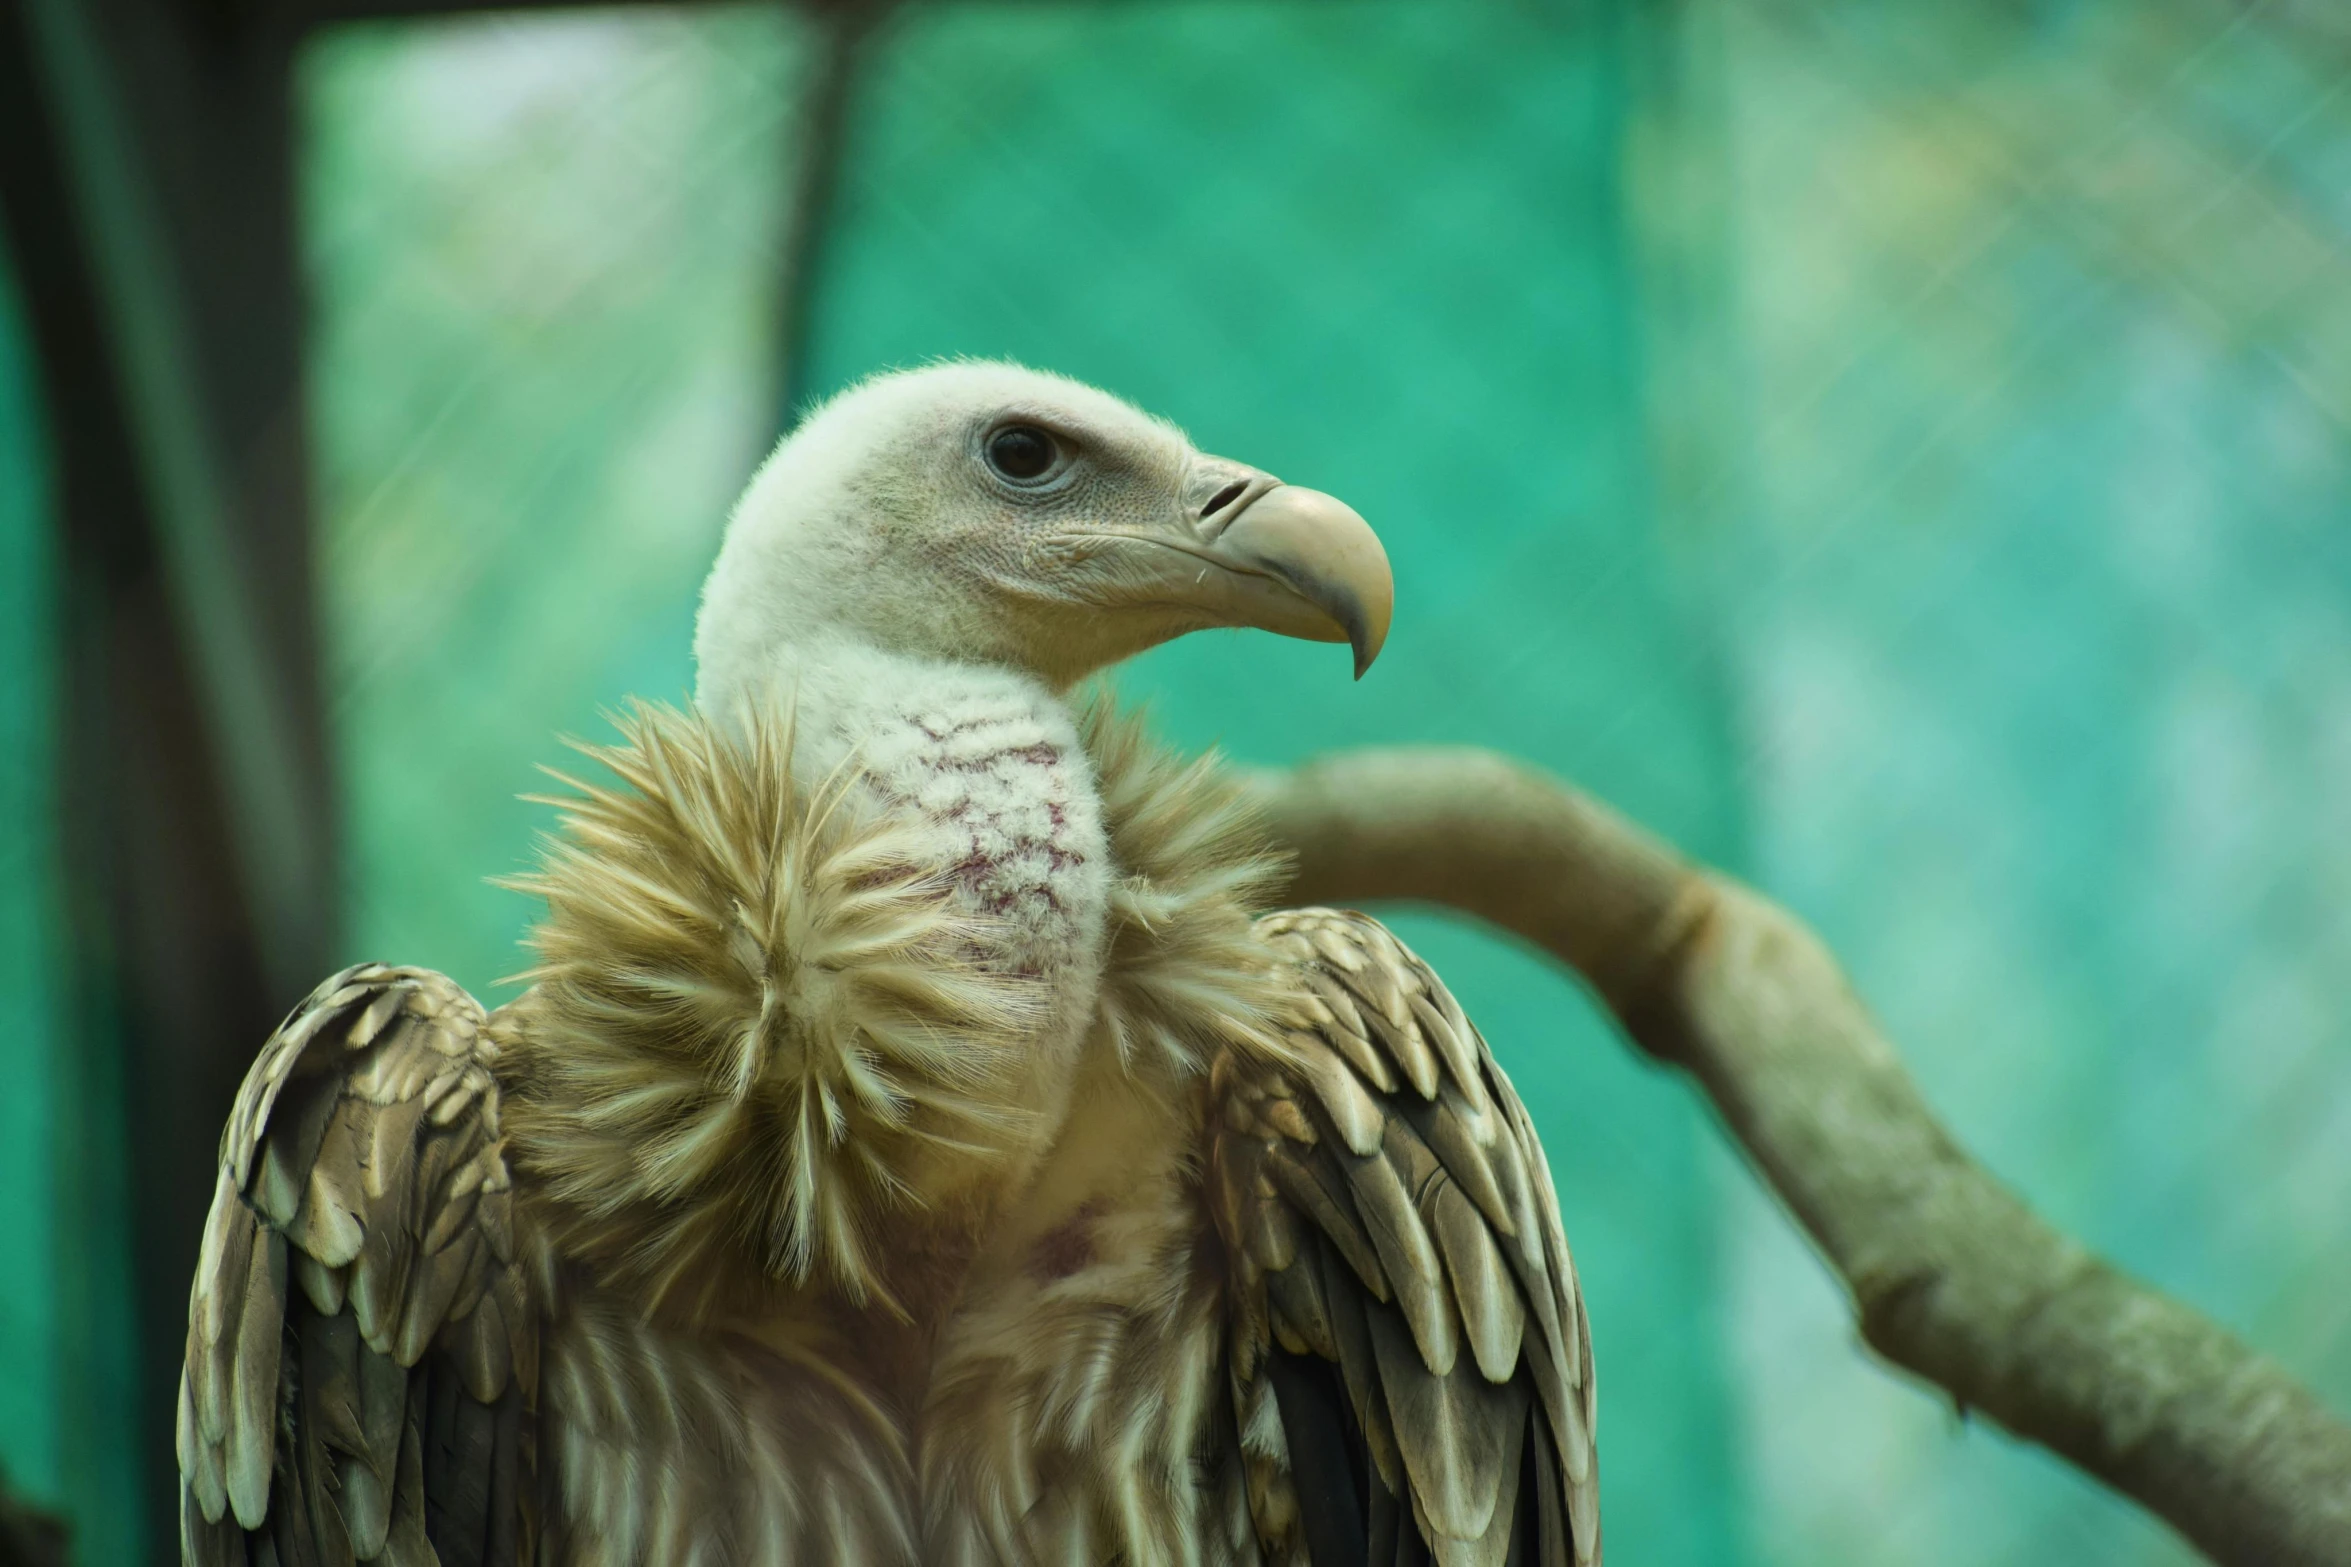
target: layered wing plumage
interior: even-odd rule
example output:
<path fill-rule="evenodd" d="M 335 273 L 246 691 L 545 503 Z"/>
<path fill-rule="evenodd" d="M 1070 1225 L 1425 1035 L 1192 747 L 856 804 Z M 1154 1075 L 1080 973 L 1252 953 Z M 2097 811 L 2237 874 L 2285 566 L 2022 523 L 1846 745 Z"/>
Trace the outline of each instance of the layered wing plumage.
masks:
<path fill-rule="evenodd" d="M 1590 1567 L 1600 1559 L 1589 1334 L 1544 1158 L 1524 1108 L 1479 1036 L 1434 973 L 1375 921 L 1358 914 L 1311 909 L 1266 916 L 1256 929 L 1294 973 L 1301 1010 L 1287 1064 L 1232 1051 L 1213 1069 L 1209 1183 L 1232 1277 L 1230 1371 L 1255 1525 L 1267 1559 L 1280 1564 Z"/>
<path fill-rule="evenodd" d="M 482 1008 L 451 980 L 425 971 L 365 965 L 334 976 L 296 1010 L 262 1050 L 232 1110 L 193 1293 L 178 1420 L 183 1556 L 190 1565 L 511 1564 L 530 1560 L 535 1521 L 537 1317 L 517 1250 L 511 1187 L 499 1139 L 499 1098 Z"/>

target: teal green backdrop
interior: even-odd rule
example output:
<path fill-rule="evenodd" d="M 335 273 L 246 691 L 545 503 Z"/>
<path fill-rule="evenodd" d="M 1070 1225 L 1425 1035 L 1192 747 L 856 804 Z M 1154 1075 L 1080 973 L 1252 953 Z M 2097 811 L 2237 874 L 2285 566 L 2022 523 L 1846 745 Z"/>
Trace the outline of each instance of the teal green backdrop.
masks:
<path fill-rule="evenodd" d="M 1960 1134 L 2056 1221 L 2248 1335 L 2342 1407 L 2351 1404 L 2351 820 L 2351 40 L 2301 16 L 2198 0 L 1981 8 L 1837 1 L 1151 0 L 1152 4 L 910 4 L 869 45 L 792 376 L 808 395 L 941 354 L 1007 355 L 1097 381 L 1183 423 L 1202 445 L 1349 498 L 1384 534 L 1399 582 L 1388 654 L 1359 686 L 1336 651 L 1239 633 L 1196 637 L 1139 660 L 1120 681 L 1174 739 L 1266 764 L 1372 740 L 1481 742 L 1566 774 L 1818 923 Z M 317 40 L 301 76 L 325 625 L 349 850 L 350 955 L 440 966 L 495 999 L 530 909 L 487 881 L 524 864 L 544 813 L 514 798 L 625 695 L 682 696 L 694 597 L 731 499 L 776 431 L 790 176 L 816 46 L 796 14 L 747 6 L 348 27 Z M 1478 1018 L 1542 1128 L 1596 1323 L 1610 1558 L 1640 1565 L 2184 1563 L 2184 1547 L 2074 1474 L 1887 1376 L 1856 1348 L 1841 1298 L 1684 1085 L 1635 1063 L 1568 979 L 1491 935 L 1409 911 L 1397 920 Z M 19 332 L 0 326 L 0 1182 L 34 1199 L 0 1206 L 0 1335 L 51 1349 L 0 1365 L 0 1457 L 23 1485 L 72 1504 L 99 1563 L 126 1523 L 107 1461 L 111 1325 L 87 1310 L 119 1263 L 104 1062 L 67 1048 L 55 1024 L 41 459 Z"/>

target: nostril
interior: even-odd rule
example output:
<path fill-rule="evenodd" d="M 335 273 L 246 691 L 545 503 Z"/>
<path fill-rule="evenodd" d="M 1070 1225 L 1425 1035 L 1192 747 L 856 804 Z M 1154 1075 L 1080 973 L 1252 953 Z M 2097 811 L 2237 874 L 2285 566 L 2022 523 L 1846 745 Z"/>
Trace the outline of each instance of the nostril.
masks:
<path fill-rule="evenodd" d="M 1221 489 L 1206 503 L 1201 514 L 1203 520 L 1208 519 L 1238 499 L 1248 488 L 1247 481 L 1234 481 Z"/>

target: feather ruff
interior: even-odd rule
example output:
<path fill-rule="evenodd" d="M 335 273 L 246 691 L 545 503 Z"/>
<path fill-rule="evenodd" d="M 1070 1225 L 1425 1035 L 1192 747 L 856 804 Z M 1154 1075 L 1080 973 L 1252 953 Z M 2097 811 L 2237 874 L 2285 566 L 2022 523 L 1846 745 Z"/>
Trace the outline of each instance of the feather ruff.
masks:
<path fill-rule="evenodd" d="M 659 1320 L 686 1327 L 765 1310 L 812 1283 L 895 1311 L 881 1254 L 892 1219 L 965 1199 L 1051 1132 L 1026 1102 L 1020 1053 L 1053 1009 L 1046 983 L 999 959 L 1011 931 L 954 906 L 945 868 L 926 863 L 919 837 L 849 770 L 812 786 L 793 778 L 788 724 L 754 722 L 740 739 L 692 714 L 645 703 L 619 716 L 620 744 L 578 749 L 615 775 L 612 784 L 573 780 L 537 871 L 507 884 L 546 899 L 528 993 L 502 1015 L 513 1153 L 556 1246 Z M 1182 760 L 1099 699 L 1082 714 L 1118 865 L 1097 1027 L 1129 1071 L 1154 1080 L 1194 1078 L 1219 1048 L 1279 1057 L 1287 992 L 1249 923 L 1282 878 L 1241 785 L 1211 759 Z"/>
<path fill-rule="evenodd" d="M 1122 713 L 1107 694 L 1097 692 L 1078 711 L 1080 735 L 1095 765 L 1113 856 L 1121 873 L 1111 891 L 1108 959 L 1097 1021 L 1131 1072 L 1194 1078 L 1227 1046 L 1271 1061 L 1288 1060 L 1286 1033 L 1299 1003 L 1291 984 L 1253 933 L 1253 919 L 1273 906 L 1290 878 L 1290 859 L 1272 843 L 1248 789 L 1213 750 L 1190 759 L 1152 739 L 1141 713 Z"/>
<path fill-rule="evenodd" d="M 792 777 L 788 727 L 756 723 L 741 741 L 687 713 L 643 704 L 619 718 L 623 744 L 579 749 L 617 775 L 618 787 L 576 782 L 538 872 L 511 884 L 546 898 L 549 913 L 528 938 L 539 959 L 510 1034 L 517 1047 L 510 1119 L 518 1159 L 542 1196 L 556 1244 L 660 1318 L 688 1325 L 760 1305 L 780 1288 L 827 1281 L 860 1303 L 880 1295 L 875 1250 L 887 1218 L 983 1171 L 1021 1138 L 1022 1110 L 1003 1091 L 1021 1035 L 1045 1014 L 1043 986 L 989 962 L 1002 933 L 950 905 L 941 873 L 921 863 L 916 841 L 841 775 L 809 789 Z"/>

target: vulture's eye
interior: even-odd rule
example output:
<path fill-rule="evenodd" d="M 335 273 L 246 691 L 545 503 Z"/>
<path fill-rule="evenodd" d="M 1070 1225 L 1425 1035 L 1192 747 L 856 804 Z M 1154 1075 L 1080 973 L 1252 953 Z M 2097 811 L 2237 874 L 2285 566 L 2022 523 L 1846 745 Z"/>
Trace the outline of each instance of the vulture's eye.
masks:
<path fill-rule="evenodd" d="M 1060 457 L 1059 445 L 1049 433 L 1032 425 L 1016 424 L 999 429 L 989 437 L 986 446 L 986 458 L 991 468 L 1000 476 L 1015 483 L 1032 483 L 1048 474 L 1056 467 Z"/>

